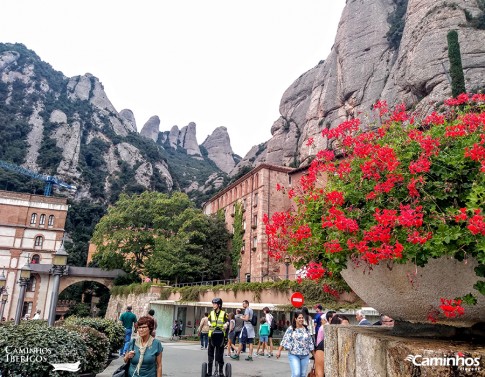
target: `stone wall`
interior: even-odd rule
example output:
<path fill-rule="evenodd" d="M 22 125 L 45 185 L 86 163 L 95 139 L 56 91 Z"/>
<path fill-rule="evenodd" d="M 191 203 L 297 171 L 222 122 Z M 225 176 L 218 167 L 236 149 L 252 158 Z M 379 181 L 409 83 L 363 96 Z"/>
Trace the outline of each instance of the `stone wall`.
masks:
<path fill-rule="evenodd" d="M 133 308 L 133 312 L 139 317 L 147 314 L 147 313 L 150 308 L 150 302 L 152 301 L 159 300 L 160 294 L 158 290 L 140 294 L 130 294 L 126 296 L 119 295 L 111 296 L 109 302 L 105 317 L 109 319 L 118 319 L 121 313 L 122 313 L 126 310 L 126 306 L 131 305 Z"/>
<path fill-rule="evenodd" d="M 440 340 L 424 338 L 406 338 L 392 335 L 392 328 L 378 327 L 367 327 L 330 325 L 325 328 L 325 375 L 335 377 L 379 377 L 424 376 L 428 377 L 461 376 L 485 377 L 485 346 L 449 340 Z M 473 366 L 463 367 L 463 362 L 472 363 L 474 358 L 480 358 L 478 367 Z M 432 363 L 452 363 L 457 362 L 459 366 L 435 365 L 425 365 L 430 359 Z"/>

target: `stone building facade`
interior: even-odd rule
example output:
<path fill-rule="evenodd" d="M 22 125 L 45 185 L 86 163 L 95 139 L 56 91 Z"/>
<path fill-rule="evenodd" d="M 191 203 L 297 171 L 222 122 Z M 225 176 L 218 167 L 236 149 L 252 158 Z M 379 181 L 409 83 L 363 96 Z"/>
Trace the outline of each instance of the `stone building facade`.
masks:
<path fill-rule="evenodd" d="M 277 190 L 277 184 L 281 187 L 288 187 L 292 185 L 291 176 L 292 168 L 265 164 L 261 164 L 211 198 L 204 206 L 203 211 L 208 215 L 223 211 L 227 228 L 232 233 L 234 228 L 234 217 L 236 202 L 242 206 L 243 214 L 243 246 L 240 252 L 241 262 L 239 281 L 263 281 L 283 279 L 286 275 L 286 267 L 283 260 L 276 262 L 268 256 L 267 239 L 263 217 L 266 213 L 270 218 L 274 212 L 290 210 L 291 201 L 285 193 Z M 295 278 L 295 269 L 290 264 L 288 268 L 289 278 Z"/>
<path fill-rule="evenodd" d="M 59 198 L 4 191 L 0 191 L 0 270 L 4 270 L 8 297 L 4 310 L 3 316 L 8 319 L 15 317 L 20 287 L 18 283 L 20 275 L 20 270 L 28 261 L 31 265 L 42 264 L 52 264 L 52 256 L 61 245 L 64 233 L 68 207 L 66 198 Z M 47 318 L 52 286 L 51 275 L 33 271 L 31 279 L 27 286 L 22 315 L 28 314 L 32 317 L 37 309 L 41 309 L 41 318 Z"/>

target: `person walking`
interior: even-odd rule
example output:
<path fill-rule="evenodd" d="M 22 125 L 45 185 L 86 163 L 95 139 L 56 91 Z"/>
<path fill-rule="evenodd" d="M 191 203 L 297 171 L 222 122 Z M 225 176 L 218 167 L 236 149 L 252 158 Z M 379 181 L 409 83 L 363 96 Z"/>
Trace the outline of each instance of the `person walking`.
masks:
<path fill-rule="evenodd" d="M 198 329 L 201 345 L 201 349 L 207 349 L 208 347 L 208 343 L 209 323 L 209 318 L 208 320 L 209 313 L 205 312 L 203 317 L 200 321 Z"/>
<path fill-rule="evenodd" d="M 268 336 L 268 346 L 269 350 L 268 357 L 273 357 L 273 336 L 274 330 L 278 329 L 277 328 L 277 324 L 276 320 L 272 314 L 271 315 L 270 310 L 268 307 L 264 307 L 263 310 L 267 322 L 270 328 L 270 332 Z"/>
<path fill-rule="evenodd" d="M 235 326 L 234 333 L 235 341 L 232 347 L 235 353 L 237 353 L 237 350 L 239 346 L 238 344 L 236 348 L 236 343 L 240 343 L 240 337 L 242 330 L 244 326 L 244 321 L 242 317 L 241 309 L 237 308 L 236 310 L 236 314 L 234 319 L 235 321 Z M 245 351 L 245 349 L 242 350 Z"/>
<path fill-rule="evenodd" d="M 148 316 L 150 316 L 154 321 L 154 328 L 152 333 L 151 336 L 155 338 L 156 337 L 157 321 L 154 316 L 155 315 L 155 311 L 152 309 L 151 308 L 148 312 Z"/>
<path fill-rule="evenodd" d="M 209 315 L 209 335 L 208 358 L 208 366 L 207 377 L 212 376 L 214 357 L 215 355 L 216 366 L 215 368 L 217 376 L 217 365 L 219 366 L 218 370 L 219 376 L 223 376 L 223 370 L 224 362 L 223 358 L 224 354 L 224 343 L 226 335 L 226 330 L 228 318 L 226 312 L 222 308 L 223 302 L 221 298 L 214 298 L 212 301 L 213 309 Z"/>
<path fill-rule="evenodd" d="M 235 316 L 233 312 L 232 312 L 228 314 L 228 316 L 229 324 L 228 329 L 227 354 L 228 357 L 230 357 L 232 353 L 233 344 L 235 343 L 235 320 L 234 318 Z"/>
<path fill-rule="evenodd" d="M 315 337 L 317 336 L 321 325 L 322 325 L 322 318 L 325 322 L 325 318 L 323 312 L 323 306 L 319 304 L 315 306 L 316 313 L 314 317 Z"/>
<path fill-rule="evenodd" d="M 276 354 L 277 360 L 281 355 L 282 348 L 288 350 L 288 358 L 292 374 L 290 375 L 293 377 L 307 377 L 307 370 L 309 363 L 310 354 L 313 354 L 314 350 L 314 343 L 312 337 L 307 329 L 304 325 L 304 314 L 300 311 L 296 311 L 291 324 L 286 331 Z"/>
<path fill-rule="evenodd" d="M 143 316 L 138 320 L 137 332 L 138 330 L 139 337 L 129 342 L 129 349 L 124 357 L 124 361 L 129 363 L 128 375 L 136 377 L 162 377 L 162 359 L 163 347 L 160 341 L 151 335 L 154 330 L 154 319 L 149 316 Z"/>
<path fill-rule="evenodd" d="M 125 333 L 124 346 L 120 353 L 120 356 L 124 356 L 126 353 L 131 339 L 133 326 L 137 323 L 137 319 L 136 315 L 132 312 L 132 306 L 128 305 L 125 312 L 121 314 L 120 318 L 119 319 L 122 323 L 123 326 L 125 330 Z"/>
<path fill-rule="evenodd" d="M 264 317 L 260 319 L 259 335 L 259 340 L 258 347 L 256 353 L 256 355 L 260 356 L 264 356 L 265 354 L 265 349 L 268 349 L 268 337 L 270 333 L 270 329 L 269 325 L 266 321 L 266 317 Z M 259 352 L 260 348 L 261 346 L 262 348 L 262 353 Z M 269 355 L 269 350 L 268 352 L 268 357 Z"/>
<path fill-rule="evenodd" d="M 253 310 L 249 306 L 249 301 L 245 299 L 242 303 L 245 311 L 241 317 L 244 321 L 244 326 L 241 332 L 240 339 L 240 344 L 236 355 L 231 355 L 231 359 L 239 360 L 241 351 L 242 351 L 243 344 L 249 344 L 249 353 L 245 360 L 248 361 L 253 361 L 253 347 L 254 343 L 255 333 L 254 327 L 252 323 L 254 314 Z"/>

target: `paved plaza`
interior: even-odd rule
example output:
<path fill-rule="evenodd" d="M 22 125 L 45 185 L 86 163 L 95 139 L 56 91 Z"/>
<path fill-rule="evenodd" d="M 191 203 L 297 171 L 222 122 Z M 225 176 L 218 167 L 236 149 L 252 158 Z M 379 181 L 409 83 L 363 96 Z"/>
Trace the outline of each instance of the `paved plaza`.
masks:
<path fill-rule="evenodd" d="M 192 342 L 166 342 L 162 340 L 164 348 L 163 357 L 163 376 L 178 377 L 199 377 L 201 374 L 201 366 L 203 362 L 207 362 L 207 350 L 200 350 L 200 344 Z M 241 358 L 238 362 L 225 356 L 225 362 L 229 361 L 232 365 L 233 377 L 263 377 L 276 375 L 282 377 L 291 375 L 286 352 L 282 352 L 281 359 L 262 357 L 254 357 L 254 362 L 244 361 L 245 354 L 241 354 Z M 104 372 L 97 375 L 96 377 L 111 377 L 113 372 L 123 362 L 121 357 L 113 361 L 109 367 Z"/>

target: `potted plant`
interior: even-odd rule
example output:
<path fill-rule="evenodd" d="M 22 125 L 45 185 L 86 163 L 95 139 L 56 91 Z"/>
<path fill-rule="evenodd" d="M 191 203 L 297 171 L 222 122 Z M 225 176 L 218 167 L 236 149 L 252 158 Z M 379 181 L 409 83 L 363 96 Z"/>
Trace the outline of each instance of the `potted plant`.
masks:
<path fill-rule="evenodd" d="M 400 105 L 391 113 L 383 101 L 373 106 L 380 118 L 380 125 L 362 125 L 359 119 L 351 119 L 332 129 L 325 129 L 322 134 L 330 148 L 317 152 L 298 188 L 280 188 L 294 200 L 294 211 L 276 213 L 265 221 L 270 255 L 278 259 L 288 251 L 297 266 L 312 264 L 312 276 L 331 274 L 336 277 L 342 276 L 353 290 L 369 305 L 398 319 L 422 322 L 427 320 L 467 327 L 485 319 L 485 94 L 463 94 L 455 99 L 447 100 L 440 113 L 434 112 L 419 122 Z M 311 137 L 306 144 L 311 147 L 315 142 Z"/>

